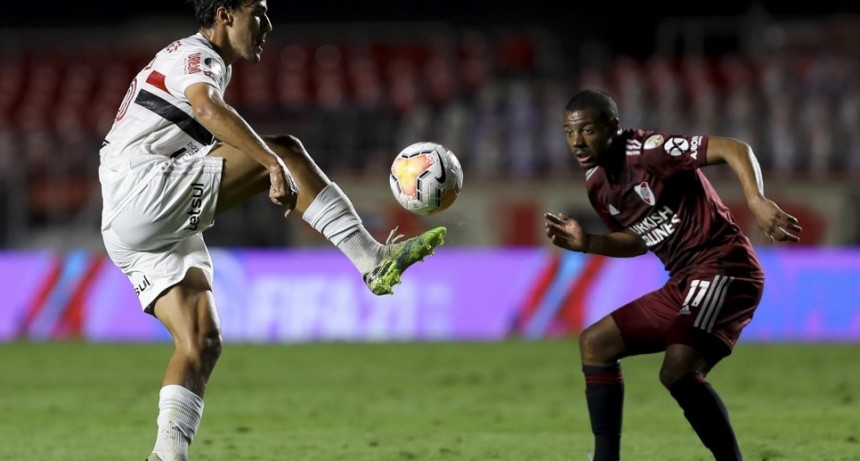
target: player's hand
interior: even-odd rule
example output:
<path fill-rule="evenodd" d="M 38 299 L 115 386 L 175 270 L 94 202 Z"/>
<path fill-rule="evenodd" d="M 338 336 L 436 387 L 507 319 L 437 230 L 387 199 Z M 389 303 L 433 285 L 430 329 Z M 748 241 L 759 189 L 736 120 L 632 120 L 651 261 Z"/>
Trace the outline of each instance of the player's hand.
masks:
<path fill-rule="evenodd" d="M 758 197 L 749 203 L 750 209 L 755 218 L 757 225 L 765 236 L 772 242 L 799 242 L 800 238 L 796 234 L 802 231 L 802 229 L 798 222 L 797 218 L 783 211 L 775 202 L 763 197 Z"/>
<path fill-rule="evenodd" d="M 585 232 L 580 224 L 574 219 L 562 213 L 557 214 L 545 213 L 545 232 L 553 244 L 561 248 L 573 251 L 584 252 L 587 250 L 589 235 Z"/>
<path fill-rule="evenodd" d="M 294 178 L 281 159 L 275 166 L 269 168 L 270 185 L 269 196 L 270 200 L 274 203 L 285 207 L 284 217 L 288 217 L 296 207 L 298 195 L 298 187 Z"/>

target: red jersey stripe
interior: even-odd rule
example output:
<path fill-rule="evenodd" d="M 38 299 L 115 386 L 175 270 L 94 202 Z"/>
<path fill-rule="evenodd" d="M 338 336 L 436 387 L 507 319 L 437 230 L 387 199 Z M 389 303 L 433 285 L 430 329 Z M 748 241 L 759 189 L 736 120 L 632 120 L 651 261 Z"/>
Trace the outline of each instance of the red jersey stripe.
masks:
<path fill-rule="evenodd" d="M 165 82 L 165 76 L 157 71 L 152 71 L 149 75 L 146 80 L 147 83 L 152 85 L 166 92 L 168 92 Z"/>

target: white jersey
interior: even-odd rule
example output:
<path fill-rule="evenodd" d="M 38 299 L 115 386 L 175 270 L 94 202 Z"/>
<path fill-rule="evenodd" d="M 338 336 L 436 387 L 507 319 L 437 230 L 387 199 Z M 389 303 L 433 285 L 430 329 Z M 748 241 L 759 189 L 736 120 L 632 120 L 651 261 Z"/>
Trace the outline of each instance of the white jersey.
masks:
<path fill-rule="evenodd" d="M 106 228 L 128 200 L 138 192 L 137 187 L 157 166 L 160 160 L 208 151 L 215 142 L 213 135 L 194 118 L 191 105 L 183 92 L 192 84 L 201 82 L 210 84 L 223 95 L 232 76 L 232 68 L 227 66 L 208 40 L 202 34 L 198 33 L 172 43 L 157 53 L 154 59 L 135 76 L 120 106 L 113 124 L 103 143 L 100 153 L 99 178 L 102 186 L 103 204 L 102 229 Z"/>

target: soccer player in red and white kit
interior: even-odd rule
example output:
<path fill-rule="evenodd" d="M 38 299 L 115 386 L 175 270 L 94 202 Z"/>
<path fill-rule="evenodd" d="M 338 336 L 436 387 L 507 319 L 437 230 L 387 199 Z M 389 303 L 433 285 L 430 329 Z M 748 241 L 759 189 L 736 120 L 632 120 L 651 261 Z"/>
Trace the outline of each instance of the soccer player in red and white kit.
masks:
<path fill-rule="evenodd" d="M 256 195 L 267 192 L 271 201 L 281 206 L 285 217 L 297 212 L 346 256 L 361 274 L 369 290 L 376 295 L 390 294 L 406 268 L 430 255 L 442 241 L 447 229 L 440 226 L 399 243 L 393 231 L 387 242 L 379 242 L 370 235 L 346 194 L 319 168 L 299 140 L 289 135 L 260 136 L 224 98 L 232 73 L 232 64 L 241 59 L 254 63 L 260 62 L 266 37 L 272 30 L 266 0 L 191 0 L 200 27 L 197 32 L 169 43 L 134 77 L 100 151 L 99 175 L 103 201 L 101 229 L 105 248 L 113 263 L 127 275 L 144 311 L 158 319 L 170 333 L 175 347 L 163 377 L 160 391 L 156 441 L 148 461 L 187 461 L 189 447 L 202 420 L 204 392 L 222 349 L 221 327 L 212 291 L 213 263 L 202 235 L 221 214 Z"/>
<path fill-rule="evenodd" d="M 586 187 L 590 202 L 610 231 L 605 234 L 587 233 L 575 219 L 564 214 L 545 214 L 546 233 L 554 245 L 568 250 L 612 257 L 633 257 L 652 251 L 662 262 L 670 277 L 665 285 L 626 304 L 582 331 L 579 339 L 582 368 L 585 377 L 587 405 L 595 441 L 593 461 L 619 461 L 624 390 L 620 358 L 663 351 L 660 380 L 680 406 L 695 432 L 718 461 L 743 459 L 726 408 L 705 377 L 716 364 L 731 353 L 743 328 L 751 321 L 763 291 L 765 276 L 749 238 L 744 235 L 700 168 L 717 164 L 727 164 L 738 178 L 750 210 L 759 228 L 772 242 L 798 242 L 801 229 L 796 218 L 788 214 L 764 195 L 762 176 L 753 150 L 747 143 L 733 138 L 702 135 L 691 136 L 636 129 L 622 129 L 616 103 L 606 92 L 588 89 L 578 92 L 564 108 L 563 128 L 571 152 L 586 173 Z"/>

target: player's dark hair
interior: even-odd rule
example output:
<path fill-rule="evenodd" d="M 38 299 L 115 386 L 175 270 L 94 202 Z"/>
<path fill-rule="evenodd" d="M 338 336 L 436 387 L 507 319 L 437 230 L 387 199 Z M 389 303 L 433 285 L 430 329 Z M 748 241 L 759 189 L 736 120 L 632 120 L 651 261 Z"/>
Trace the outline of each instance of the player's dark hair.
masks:
<path fill-rule="evenodd" d="M 235 10 L 244 5 L 249 5 L 254 3 L 259 0 L 186 0 L 186 2 L 193 5 L 197 21 L 200 26 L 204 28 L 209 28 L 215 25 L 215 15 L 218 8 L 222 6 L 231 11 Z"/>
<path fill-rule="evenodd" d="M 565 107 L 565 111 L 571 112 L 574 111 L 596 109 L 599 113 L 601 119 L 607 122 L 613 119 L 620 119 L 617 104 L 609 94 L 603 91 L 594 89 L 586 89 L 578 92 L 571 98 Z"/>

